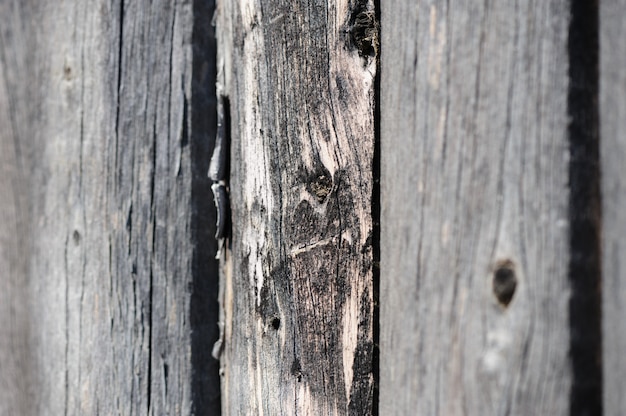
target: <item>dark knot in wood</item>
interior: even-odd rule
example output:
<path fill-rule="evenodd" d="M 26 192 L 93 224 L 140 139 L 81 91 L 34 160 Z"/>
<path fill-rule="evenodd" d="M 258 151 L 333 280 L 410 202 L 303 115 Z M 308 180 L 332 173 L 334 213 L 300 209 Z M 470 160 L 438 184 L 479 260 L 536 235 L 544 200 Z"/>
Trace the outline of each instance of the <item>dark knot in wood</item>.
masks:
<path fill-rule="evenodd" d="M 507 259 L 497 262 L 493 277 L 493 291 L 500 304 L 507 307 L 513 298 L 517 284 L 517 279 L 514 264 L 512 261 Z"/>

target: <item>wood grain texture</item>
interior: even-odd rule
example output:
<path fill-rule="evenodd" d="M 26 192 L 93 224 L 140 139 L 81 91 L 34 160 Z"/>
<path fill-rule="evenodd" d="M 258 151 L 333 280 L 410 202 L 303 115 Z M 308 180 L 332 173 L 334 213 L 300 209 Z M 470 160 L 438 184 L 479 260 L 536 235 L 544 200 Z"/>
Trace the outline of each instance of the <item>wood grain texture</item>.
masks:
<path fill-rule="evenodd" d="M 373 393 L 372 354 L 373 350 L 372 243 L 372 163 L 374 143 L 374 112 L 375 40 L 363 34 L 375 35 L 375 23 L 355 32 L 355 22 L 373 15 L 372 3 L 340 1 L 264 1 L 218 2 L 218 48 L 222 70 L 221 91 L 230 97 L 232 124 L 231 177 L 232 235 L 231 250 L 226 252 L 223 304 L 225 323 L 222 393 L 223 414 L 316 414 L 371 414 Z"/>
<path fill-rule="evenodd" d="M 476 2 L 468 3 L 383 1 L 381 25 L 381 311 L 380 414 L 467 415 L 515 414 L 568 415 L 573 372 L 568 357 L 570 345 L 569 304 L 571 289 L 568 279 L 569 250 L 568 229 L 568 51 L 569 1 L 534 2 Z"/>
<path fill-rule="evenodd" d="M 194 406 L 194 395 L 211 388 L 195 388 L 191 381 L 200 379 L 192 370 L 192 359 L 198 368 L 209 369 L 206 358 L 196 353 L 217 330 L 209 328 L 210 307 L 192 309 L 199 275 L 209 280 L 210 263 L 201 259 L 214 257 L 215 243 L 200 242 L 214 234 L 214 228 L 198 232 L 193 221 L 202 205 L 194 202 L 200 192 L 210 208 L 210 188 L 206 174 L 210 142 L 195 145 L 202 125 L 190 104 L 202 102 L 191 95 L 191 82 L 200 82 L 199 63 L 192 61 L 193 2 L 185 1 L 87 2 L 63 0 L 51 2 L 2 2 L 0 114 L 2 169 L 7 171 L 0 184 L 11 196 L 0 203 L 3 226 L 0 282 L 8 288 L 9 305 L 0 307 L 1 346 L 0 371 L 0 414 L 177 414 L 206 413 Z M 210 85 L 214 83 L 209 61 L 204 61 L 204 76 Z M 207 113 L 214 119 L 215 101 L 205 103 Z M 212 217 L 204 222 L 214 227 L 214 215 L 206 212 L 199 215 Z M 7 403 L 1 399 L 21 391 Z M 202 166 L 194 151 L 206 158 Z M 5 330 L 13 338 L 5 342 Z M 200 310 L 209 311 L 203 319 Z"/>
<path fill-rule="evenodd" d="M 626 377 L 626 320 L 626 280 L 625 275 L 626 243 L 624 239 L 626 235 L 626 135 L 626 43 L 626 0 L 608 0 L 600 2 L 600 117 L 603 211 L 603 313 L 604 415 L 626 415 L 626 400 L 624 384 Z"/>
<path fill-rule="evenodd" d="M 28 155 L 29 148 L 23 144 L 24 138 L 32 135 L 32 127 L 28 120 L 35 112 L 29 104 L 31 96 L 28 87 L 22 80 L 34 76 L 34 71 L 26 51 L 33 46 L 33 40 L 24 24 L 25 16 L 18 3 L 0 2 L 0 9 L 0 288 L 0 379 L 0 415 L 34 415 L 34 407 L 31 398 L 37 389 L 33 384 L 36 371 L 33 352 L 30 347 L 31 329 L 30 305 L 28 299 L 30 258 L 28 254 L 32 245 L 31 218 L 29 214 L 30 172 L 32 168 Z"/>

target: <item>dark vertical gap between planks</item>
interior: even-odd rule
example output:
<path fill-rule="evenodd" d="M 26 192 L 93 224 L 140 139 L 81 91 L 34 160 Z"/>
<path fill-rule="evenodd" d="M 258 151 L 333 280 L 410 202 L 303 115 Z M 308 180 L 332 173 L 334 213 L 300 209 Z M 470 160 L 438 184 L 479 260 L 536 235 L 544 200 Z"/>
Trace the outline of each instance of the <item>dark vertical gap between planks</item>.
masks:
<path fill-rule="evenodd" d="M 381 19 L 381 11 L 380 0 L 374 0 L 375 19 L 378 24 L 378 31 L 379 47 L 377 59 L 377 66 L 376 75 L 374 81 L 374 147 L 372 168 L 373 174 L 372 203 L 371 203 L 373 231 L 372 241 L 373 255 L 373 268 L 372 272 L 373 280 L 373 341 L 374 345 L 372 359 L 372 369 L 374 381 L 374 387 L 372 405 L 372 412 L 373 416 L 379 416 L 379 402 L 380 360 L 380 250 L 381 205 L 380 194 L 381 170 L 381 134 L 380 127 L 381 121 L 380 100 L 381 70 L 380 35 L 382 29 L 380 25 Z"/>
<path fill-rule="evenodd" d="M 570 328 L 570 357 L 572 361 L 573 378 L 570 396 L 570 416 L 602 415 L 601 266 L 600 236 L 601 218 L 599 148 L 599 112 L 598 105 L 599 83 L 599 28 L 598 1 L 572 0 L 568 43 L 569 63 L 569 84 L 568 101 L 570 155 L 569 176 L 570 199 L 569 203 L 570 247 L 569 276 L 572 292 L 569 304 Z"/>
<path fill-rule="evenodd" d="M 191 222 L 193 229 L 193 256 L 190 316 L 192 333 L 191 359 L 192 363 L 192 413 L 199 415 L 217 415 L 221 414 L 219 362 L 211 356 L 212 347 L 219 337 L 219 332 L 217 324 L 219 317 L 218 292 L 219 276 L 219 264 L 215 257 L 217 249 L 217 243 L 215 238 L 216 215 L 211 188 L 211 182 L 207 175 L 211 153 L 214 145 L 217 128 L 216 109 L 216 51 L 215 30 L 212 21 L 215 5 L 215 0 L 196 0 L 193 7 L 194 25 L 192 37 L 193 51 L 193 67 L 190 103 L 185 103 L 185 119 L 190 125 L 188 141 L 191 147 L 192 179 L 192 213 Z"/>

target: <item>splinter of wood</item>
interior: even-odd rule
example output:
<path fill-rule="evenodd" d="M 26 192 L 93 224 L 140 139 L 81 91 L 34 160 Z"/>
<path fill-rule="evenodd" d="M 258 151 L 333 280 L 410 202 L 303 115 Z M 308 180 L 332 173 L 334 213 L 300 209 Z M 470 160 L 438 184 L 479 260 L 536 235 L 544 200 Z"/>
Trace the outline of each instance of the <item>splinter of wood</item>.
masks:
<path fill-rule="evenodd" d="M 230 204 L 226 186 L 220 183 L 213 183 L 211 187 L 214 197 L 217 213 L 216 239 L 221 239 L 225 238 L 229 219 Z"/>
<path fill-rule="evenodd" d="M 226 96 L 220 95 L 218 99 L 217 108 L 217 132 L 214 150 L 210 162 L 208 176 L 214 182 L 211 186 L 217 213 L 216 239 L 220 240 L 220 249 L 223 243 L 223 239 L 227 237 L 228 228 L 230 217 L 230 206 L 228 192 L 229 158 L 230 148 L 229 113 L 229 102 Z M 218 250 L 218 257 L 220 252 L 222 250 Z"/>
<path fill-rule="evenodd" d="M 211 180 L 215 182 L 224 181 L 228 179 L 229 167 L 230 138 L 229 123 L 230 114 L 229 113 L 229 101 L 227 97 L 220 95 L 218 100 L 217 109 L 217 132 L 214 150 L 210 162 L 208 175 Z"/>

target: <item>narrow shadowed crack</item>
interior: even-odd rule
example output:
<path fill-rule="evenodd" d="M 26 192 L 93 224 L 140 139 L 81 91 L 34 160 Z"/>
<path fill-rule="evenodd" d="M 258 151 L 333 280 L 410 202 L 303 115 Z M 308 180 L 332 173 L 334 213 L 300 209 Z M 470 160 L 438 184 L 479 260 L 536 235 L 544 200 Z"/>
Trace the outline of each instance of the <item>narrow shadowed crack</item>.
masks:
<path fill-rule="evenodd" d="M 573 374 L 572 386 L 570 394 L 570 416 L 602 415 L 601 269 L 600 237 L 601 217 L 599 147 L 599 111 L 598 107 L 599 75 L 598 51 L 599 45 L 598 1 L 572 0 L 568 43 L 569 61 L 569 86 L 568 99 L 570 158 L 569 175 L 570 198 L 569 202 L 570 248 L 569 279 L 572 291 L 569 307 L 570 331 L 570 356 Z"/>
<path fill-rule="evenodd" d="M 380 100 L 381 68 L 380 61 L 381 57 L 379 49 L 377 58 L 377 67 L 376 76 L 374 80 L 374 138 L 373 169 L 372 214 L 373 228 L 372 240 L 373 256 L 373 300 L 374 305 L 373 312 L 373 341 L 372 368 L 374 381 L 373 402 L 372 415 L 377 416 L 379 413 L 379 391 L 380 369 L 380 350 L 379 346 L 380 338 L 380 235 L 381 208 L 380 191 L 381 168 L 380 164 L 381 146 L 381 136 L 380 125 L 381 117 Z M 374 0 L 375 15 L 379 32 L 385 29 L 380 26 L 381 18 L 380 0 Z M 380 33 L 378 37 L 380 40 Z"/>
<path fill-rule="evenodd" d="M 215 4 L 214 0 L 195 1 L 193 6 L 194 24 L 192 37 L 193 51 L 193 59 L 191 97 L 184 97 L 190 102 L 184 106 L 186 110 L 184 123 L 190 127 L 183 130 L 182 146 L 191 145 L 192 194 L 191 198 L 193 231 L 192 286 L 190 317 L 192 336 L 191 344 L 192 376 L 192 414 L 201 414 L 219 415 L 221 406 L 220 394 L 219 362 L 211 356 L 213 346 L 219 337 L 218 322 L 219 317 L 218 298 L 219 271 L 218 262 L 215 258 L 217 249 L 216 232 L 216 215 L 211 188 L 211 182 L 207 174 L 217 131 L 216 106 L 216 52 L 215 29 L 211 22 L 213 17 Z"/>
<path fill-rule="evenodd" d="M 117 158 L 119 146 L 119 142 L 120 128 L 119 123 L 120 119 L 121 99 L 122 71 L 123 67 L 122 63 L 124 46 L 124 42 L 123 32 L 125 12 L 124 5 L 124 0 L 120 0 L 119 13 L 119 32 L 118 59 L 117 90 L 116 88 L 117 96 L 117 104 L 115 122 L 115 135 L 116 139 L 115 152 L 115 166 L 117 169 L 118 163 Z"/>

